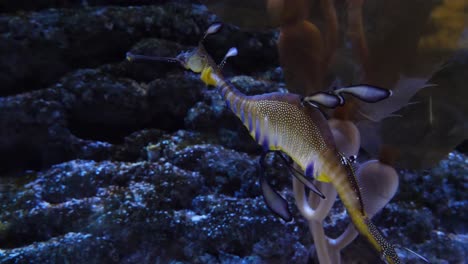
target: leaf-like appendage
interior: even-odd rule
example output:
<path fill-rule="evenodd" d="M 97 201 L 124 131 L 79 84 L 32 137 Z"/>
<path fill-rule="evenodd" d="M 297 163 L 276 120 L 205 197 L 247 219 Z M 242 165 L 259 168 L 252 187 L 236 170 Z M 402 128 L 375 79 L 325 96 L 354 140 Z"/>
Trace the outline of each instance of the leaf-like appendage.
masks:
<path fill-rule="evenodd" d="M 361 103 L 357 111 L 358 118 L 367 119 L 376 122 L 380 121 L 389 116 L 395 112 L 408 105 L 412 97 L 419 91 L 419 90 L 432 85 L 427 84 L 428 79 L 420 78 L 408 78 L 400 75 L 400 78 L 395 86 L 392 90 L 393 92 L 392 96 L 380 102 L 376 103 Z"/>
<path fill-rule="evenodd" d="M 328 123 L 332 131 L 335 143 L 339 151 L 347 157 L 355 156 L 358 154 L 360 147 L 360 135 L 359 131 L 355 125 L 350 121 L 346 121 L 334 119 L 330 119 Z"/>
<path fill-rule="evenodd" d="M 357 171 L 357 181 L 360 188 L 365 210 L 368 215 L 372 217 L 377 213 L 392 199 L 398 188 L 399 180 L 396 170 L 392 167 L 375 160 L 371 160 L 362 164 Z"/>
<path fill-rule="evenodd" d="M 392 162 L 399 167 L 419 169 L 433 166 L 468 136 L 468 110 L 465 101 L 468 91 L 466 84 L 468 73 L 468 46 L 462 46 L 467 41 L 462 32 L 467 30 L 466 22 L 468 18 L 467 13 L 459 10 L 467 9 L 463 1 L 416 1 L 416 2 L 397 0 L 391 2 L 367 1 L 364 8 L 365 40 L 369 49 L 368 66 L 362 65 L 365 69 L 363 82 L 394 90 L 393 96 L 376 104 L 356 103 L 345 105 L 347 117 L 357 121 L 361 133 L 362 147 L 375 156 Z M 458 59 L 441 69 L 436 69 L 438 65 L 452 56 L 456 51 Z M 366 119 L 381 122 L 364 121 Z"/>
<path fill-rule="evenodd" d="M 456 59 L 433 76 L 430 82 L 436 85 L 420 90 L 412 99 L 414 103 L 406 106 L 395 114 L 399 116 L 385 119 L 379 123 L 368 121 L 358 123 L 362 140 L 362 147 L 372 154 L 378 156 L 380 152 L 391 153 L 398 167 L 415 169 L 428 168 L 434 165 L 464 140 L 468 138 L 468 105 L 465 100 L 468 96 L 468 89 L 466 89 L 466 76 L 468 76 L 468 50 L 459 55 Z"/>

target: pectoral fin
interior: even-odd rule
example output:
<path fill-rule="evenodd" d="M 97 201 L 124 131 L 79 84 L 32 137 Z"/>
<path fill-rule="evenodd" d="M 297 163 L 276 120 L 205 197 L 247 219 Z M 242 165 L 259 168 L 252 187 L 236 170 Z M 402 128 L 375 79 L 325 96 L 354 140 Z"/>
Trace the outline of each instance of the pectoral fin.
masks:
<path fill-rule="evenodd" d="M 370 103 L 374 103 L 382 100 L 387 98 L 392 95 L 392 91 L 390 90 L 374 86 L 368 85 L 362 84 L 364 85 L 358 85 L 341 88 L 335 90 L 335 93 L 339 94 L 341 93 L 350 94 L 355 97 L 363 101 Z"/>

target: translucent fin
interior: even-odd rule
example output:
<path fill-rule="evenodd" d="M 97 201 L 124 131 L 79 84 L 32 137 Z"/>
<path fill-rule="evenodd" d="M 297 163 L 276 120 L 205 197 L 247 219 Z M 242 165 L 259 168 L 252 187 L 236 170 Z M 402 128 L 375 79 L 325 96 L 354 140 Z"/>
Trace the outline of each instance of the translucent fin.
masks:
<path fill-rule="evenodd" d="M 419 258 L 423 261 L 427 263 L 430 263 L 429 260 L 416 252 L 406 247 L 400 247 L 408 251 L 413 254 Z"/>
<path fill-rule="evenodd" d="M 334 108 L 342 104 L 342 98 L 341 98 L 336 95 L 324 92 L 319 92 L 309 96 L 305 97 L 303 100 L 310 103 L 315 106 L 316 104 L 329 108 Z"/>
<path fill-rule="evenodd" d="M 265 202 L 270 210 L 277 215 L 281 217 L 284 221 L 288 222 L 292 220 L 292 216 L 289 210 L 287 201 L 272 188 L 265 178 L 266 177 L 260 176 L 260 184 Z"/>
<path fill-rule="evenodd" d="M 265 178 L 265 168 L 266 166 L 265 159 L 268 152 L 264 152 L 260 157 L 259 162 L 259 180 L 264 200 L 268 208 L 275 214 L 282 218 L 283 220 L 288 222 L 292 220 L 292 214 L 290 213 L 287 201 L 272 188 Z"/>
<path fill-rule="evenodd" d="M 201 42 L 203 42 L 205 38 L 209 35 L 217 33 L 221 29 L 222 25 L 222 23 L 218 22 L 216 23 L 214 23 L 211 25 L 209 27 L 205 32 L 205 33 L 202 39 L 201 38 Z"/>
<path fill-rule="evenodd" d="M 350 94 L 355 97 L 363 101 L 370 103 L 374 103 L 380 101 L 389 97 L 392 95 L 392 91 L 387 89 L 381 88 L 376 86 L 366 85 L 355 85 L 357 86 L 352 86 L 336 89 L 334 92 L 337 94 L 345 93 L 346 94 Z"/>

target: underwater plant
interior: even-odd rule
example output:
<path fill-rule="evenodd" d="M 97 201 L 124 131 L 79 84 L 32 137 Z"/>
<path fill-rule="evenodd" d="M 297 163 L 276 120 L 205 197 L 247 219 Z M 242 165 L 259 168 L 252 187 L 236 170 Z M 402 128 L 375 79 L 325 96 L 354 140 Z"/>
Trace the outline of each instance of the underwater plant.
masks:
<path fill-rule="evenodd" d="M 332 90 L 341 84 L 363 83 L 391 89 L 394 95 L 378 104 L 368 104 L 349 98 L 348 103 L 329 112 L 333 119 L 352 122 L 360 133 L 360 146 L 371 155 L 386 163 L 400 168 L 425 169 L 432 167 L 468 137 L 467 104 L 462 101 L 468 90 L 464 88 L 464 81 L 451 72 L 466 72 L 465 60 L 468 49 L 465 26 L 468 19 L 468 5 L 466 1 L 376 1 L 354 0 L 338 1 L 322 0 L 318 1 L 302 0 L 286 1 L 282 0 L 222 1 L 203 0 L 208 8 L 225 20 L 248 29 L 279 28 L 278 50 L 287 88 L 291 92 L 307 96 L 326 90 Z M 348 131 L 357 131 L 351 127 Z"/>

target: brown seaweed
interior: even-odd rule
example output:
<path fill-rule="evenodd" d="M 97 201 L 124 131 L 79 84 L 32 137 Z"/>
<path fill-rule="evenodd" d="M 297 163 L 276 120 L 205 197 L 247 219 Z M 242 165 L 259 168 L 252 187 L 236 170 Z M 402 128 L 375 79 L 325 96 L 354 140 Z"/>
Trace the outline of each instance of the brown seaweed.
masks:
<path fill-rule="evenodd" d="M 423 168 L 430 167 L 466 138 L 466 122 L 468 111 L 460 98 L 465 98 L 466 90 L 460 87 L 467 75 L 466 62 L 460 61 L 441 66 L 456 53 L 466 57 L 468 46 L 467 28 L 468 22 L 468 2 L 463 0 L 419 0 L 415 1 L 395 0 L 366 1 L 362 0 L 334 1 L 325 0 L 315 1 L 297 0 L 293 1 L 267 0 L 233 1 L 229 0 L 215 1 L 206 0 L 208 7 L 223 18 L 238 25 L 253 28 L 279 27 L 278 51 L 288 90 L 305 96 L 326 90 L 332 76 L 346 85 L 364 83 L 394 90 L 394 96 L 388 100 L 375 104 L 362 103 L 349 97 L 345 106 L 337 108 L 332 114 L 336 119 L 350 120 L 358 124 L 362 135 L 362 147 L 374 156 L 407 168 Z M 343 8 L 335 10 L 335 5 Z"/>

